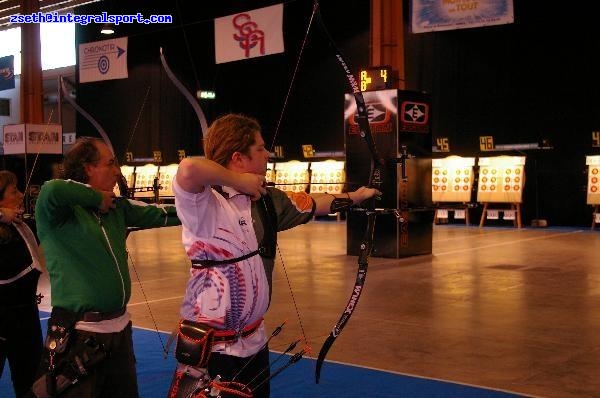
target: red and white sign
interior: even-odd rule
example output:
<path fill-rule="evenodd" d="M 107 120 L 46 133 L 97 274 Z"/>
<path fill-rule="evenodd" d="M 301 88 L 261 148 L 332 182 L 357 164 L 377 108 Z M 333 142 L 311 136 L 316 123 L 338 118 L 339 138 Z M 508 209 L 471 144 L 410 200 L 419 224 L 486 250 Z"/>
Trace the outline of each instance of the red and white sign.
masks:
<path fill-rule="evenodd" d="M 283 20 L 283 3 L 272 6 L 254 10 L 215 19 L 215 59 L 217 64 L 280 53 L 284 51 L 283 32 L 282 28 Z"/>

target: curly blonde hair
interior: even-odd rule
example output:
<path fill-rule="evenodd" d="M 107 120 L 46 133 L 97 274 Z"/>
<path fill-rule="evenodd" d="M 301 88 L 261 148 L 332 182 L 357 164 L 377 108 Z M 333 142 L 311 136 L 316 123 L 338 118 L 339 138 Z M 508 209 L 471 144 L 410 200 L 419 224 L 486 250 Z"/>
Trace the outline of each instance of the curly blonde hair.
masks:
<path fill-rule="evenodd" d="M 261 128 L 258 122 L 253 118 L 239 114 L 227 114 L 215 120 L 211 125 L 207 132 L 204 142 L 204 150 L 206 158 L 215 161 L 226 168 L 234 153 L 238 152 L 248 156 L 250 147 L 255 144 L 257 135 L 261 133 Z"/>

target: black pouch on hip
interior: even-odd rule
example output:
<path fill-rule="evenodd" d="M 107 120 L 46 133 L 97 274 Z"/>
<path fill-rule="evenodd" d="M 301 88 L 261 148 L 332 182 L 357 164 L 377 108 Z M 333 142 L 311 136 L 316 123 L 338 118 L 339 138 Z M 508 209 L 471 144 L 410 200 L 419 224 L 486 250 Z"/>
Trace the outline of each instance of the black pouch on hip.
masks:
<path fill-rule="evenodd" d="M 203 368 L 207 367 L 208 361 L 213 343 L 214 329 L 204 324 L 186 320 L 182 320 L 179 326 L 175 356 L 178 361 L 182 364 Z"/>
<path fill-rule="evenodd" d="M 56 307 L 52 309 L 51 317 L 48 322 L 47 336 L 45 342 L 45 348 L 55 353 L 60 354 L 66 351 L 69 342 L 74 331 L 74 327 L 77 320 L 77 313 Z"/>

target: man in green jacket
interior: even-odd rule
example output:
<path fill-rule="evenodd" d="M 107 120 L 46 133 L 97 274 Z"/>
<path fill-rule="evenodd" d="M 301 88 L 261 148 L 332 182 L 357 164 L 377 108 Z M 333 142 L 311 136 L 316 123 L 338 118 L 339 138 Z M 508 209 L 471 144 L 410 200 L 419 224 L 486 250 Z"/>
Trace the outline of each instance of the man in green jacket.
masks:
<path fill-rule="evenodd" d="M 51 287 L 52 314 L 49 322 L 44 357 L 40 366 L 40 377 L 33 387 L 33 393 L 40 398 L 43 394 L 76 397 L 138 397 L 138 392 L 130 315 L 125 309 L 132 293 L 127 259 L 126 244 L 127 228 L 132 227 L 147 228 L 180 225 L 174 206 L 153 206 L 116 197 L 112 189 L 121 173 L 108 146 L 100 139 L 85 137 L 79 139 L 64 157 L 64 179 L 50 180 L 43 185 L 36 204 L 36 222 L 41 245 L 44 249 Z"/>

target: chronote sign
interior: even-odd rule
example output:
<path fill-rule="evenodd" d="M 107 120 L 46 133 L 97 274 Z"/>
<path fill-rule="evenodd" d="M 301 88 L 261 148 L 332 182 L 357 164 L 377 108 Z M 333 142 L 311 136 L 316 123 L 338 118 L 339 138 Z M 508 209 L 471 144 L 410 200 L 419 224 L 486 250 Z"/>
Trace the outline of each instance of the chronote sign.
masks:
<path fill-rule="evenodd" d="M 3 128 L 3 147 L 5 155 L 14 154 L 62 154 L 62 125 L 56 124 L 16 124 L 14 125 L 5 125 Z"/>

